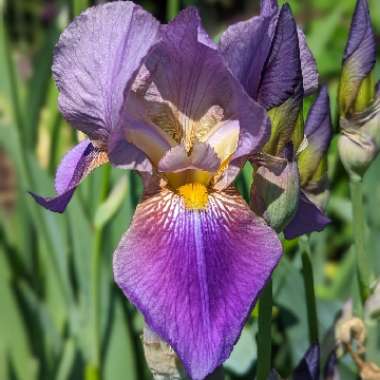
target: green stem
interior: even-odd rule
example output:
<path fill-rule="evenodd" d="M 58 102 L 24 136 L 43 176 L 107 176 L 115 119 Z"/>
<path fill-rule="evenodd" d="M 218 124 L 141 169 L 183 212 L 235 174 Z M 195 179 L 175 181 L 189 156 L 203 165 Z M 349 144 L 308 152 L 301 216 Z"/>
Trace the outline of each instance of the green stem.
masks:
<path fill-rule="evenodd" d="M 167 3 L 166 17 L 168 22 L 169 21 L 172 20 L 178 13 L 180 9 L 180 7 L 179 0 L 168 0 Z"/>
<path fill-rule="evenodd" d="M 363 204 L 362 186 L 362 182 L 361 178 L 355 177 L 351 177 L 350 182 L 351 198 L 353 210 L 353 227 L 355 248 L 356 258 L 357 276 L 360 295 L 360 301 L 363 306 L 370 293 L 370 284 L 373 277 L 370 268 L 370 258 L 365 248 L 365 220 Z"/>
<path fill-rule="evenodd" d="M 272 306 L 272 281 L 270 280 L 267 285 L 262 294 L 259 303 L 259 319 L 258 317 L 259 328 L 257 340 L 258 351 L 257 366 L 257 373 L 256 380 L 267 380 L 269 376 L 271 369 L 271 328 Z"/>
<path fill-rule="evenodd" d="M 91 347 L 90 360 L 86 367 L 85 380 L 100 380 L 102 376 L 101 375 L 101 325 L 100 321 L 101 295 L 101 258 L 102 246 L 103 228 L 97 228 L 95 231 L 94 242 L 94 246 L 91 263 L 91 298 L 92 302 L 91 315 L 91 338 L 92 342 Z M 103 202 L 108 193 L 110 184 L 110 167 L 108 164 L 104 169 L 100 194 L 99 199 L 99 203 Z"/>
<path fill-rule="evenodd" d="M 308 324 L 309 334 L 309 341 L 311 345 L 319 342 L 318 322 L 316 302 L 315 292 L 314 285 L 314 279 L 311 260 L 311 250 L 308 236 L 304 236 L 300 238 L 300 243 L 302 250 L 302 272 L 305 290 L 307 311 Z"/>

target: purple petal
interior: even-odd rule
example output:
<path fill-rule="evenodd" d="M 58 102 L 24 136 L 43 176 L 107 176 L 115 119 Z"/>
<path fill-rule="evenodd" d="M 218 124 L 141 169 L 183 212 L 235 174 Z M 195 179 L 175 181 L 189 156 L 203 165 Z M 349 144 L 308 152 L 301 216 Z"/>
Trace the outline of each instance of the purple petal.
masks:
<path fill-rule="evenodd" d="M 66 208 L 76 188 L 85 177 L 93 170 L 108 161 L 106 153 L 98 148 L 94 147 L 89 140 L 84 140 L 67 153 L 61 162 L 57 170 L 55 181 L 55 186 L 58 196 L 51 198 L 42 197 L 33 193 L 30 193 L 37 202 L 38 203 L 51 211 L 62 213 Z"/>
<path fill-rule="evenodd" d="M 160 161 L 158 165 L 158 169 L 163 172 L 177 172 L 189 169 L 196 169 L 211 172 L 216 172 L 218 169 L 221 163 L 213 148 L 209 144 L 197 142 L 193 146 L 191 154 L 187 153 L 183 145 L 178 145 L 170 149 Z"/>
<path fill-rule="evenodd" d="M 301 361 L 298 365 L 293 374 L 293 380 L 319 380 L 320 372 L 320 348 L 318 344 L 315 344 L 310 347 Z"/>
<path fill-rule="evenodd" d="M 354 102 L 360 90 L 360 87 L 364 79 L 370 74 L 374 67 L 376 60 L 376 46 L 375 37 L 372 28 L 367 0 L 358 0 L 356 6 L 352 21 L 349 37 L 346 47 L 343 60 L 343 68 L 340 86 L 340 102 L 341 110 L 344 115 L 350 112 Z"/>
<path fill-rule="evenodd" d="M 319 74 L 317 69 L 317 65 L 314 57 L 310 49 L 307 44 L 305 35 L 299 27 L 297 30 L 298 34 L 299 45 L 301 64 L 303 81 L 303 85 L 304 95 L 307 96 L 313 93 L 318 89 L 319 81 Z"/>
<path fill-rule="evenodd" d="M 232 161 L 231 161 L 226 169 L 220 173 L 220 175 L 214 178 L 215 180 L 213 187 L 216 191 L 220 191 L 225 189 L 232 184 L 235 179 L 236 178 L 246 162 L 246 158 L 245 157 L 241 157 L 237 159 Z"/>
<path fill-rule="evenodd" d="M 74 20 L 63 32 L 54 52 L 53 74 L 60 92 L 59 103 L 60 109 L 66 119 L 71 122 L 72 126 L 82 131 L 94 140 L 105 140 L 119 119 L 119 114 L 123 101 L 123 91 L 130 86 L 133 79 L 144 58 L 156 40 L 159 24 L 151 15 L 131 2 L 117 1 L 90 8 Z"/>
<path fill-rule="evenodd" d="M 64 212 L 67 206 L 71 199 L 76 188 L 73 188 L 62 194 L 52 198 L 43 197 L 36 194 L 32 192 L 28 192 L 38 204 L 49 210 L 53 212 L 62 213 Z"/>
<path fill-rule="evenodd" d="M 290 240 L 302 235 L 310 233 L 316 231 L 321 231 L 331 222 L 329 218 L 326 217 L 322 211 L 309 200 L 305 194 L 301 191 L 297 212 L 292 220 L 287 226 L 284 231 L 284 235 L 287 240 Z"/>
<path fill-rule="evenodd" d="M 287 85 L 293 81 L 288 76 L 295 75 L 299 83 L 303 83 L 294 50 L 299 43 L 299 58 L 301 62 L 304 93 L 309 94 L 318 87 L 318 75 L 315 61 L 307 44 L 303 32 L 297 27 L 297 38 L 294 34 L 294 26 L 290 25 L 295 21 L 284 20 L 292 17 L 288 6 L 281 11 L 278 10 L 277 1 L 271 0 L 263 0 L 261 7 L 261 17 L 255 17 L 247 21 L 237 23 L 228 28 L 221 38 L 220 49 L 230 69 L 239 80 L 252 98 L 257 99 L 259 88 L 261 84 L 261 78 L 266 76 L 268 65 L 273 66 L 273 59 L 277 56 L 278 64 L 271 68 L 272 74 L 273 87 L 272 93 L 276 94 L 277 87 L 280 91 L 279 96 L 282 100 L 287 91 L 295 91 Z M 276 32 L 280 20 L 282 24 L 281 30 Z M 273 40 L 277 36 L 277 44 L 272 46 Z M 285 82 L 282 81 L 283 71 L 286 75 Z M 287 54 L 289 50 L 291 59 L 289 63 Z M 280 74 L 280 77 L 274 78 L 275 74 Z M 278 106 L 279 100 L 274 99 Z M 285 15 L 279 16 L 282 11 Z"/>
<path fill-rule="evenodd" d="M 278 11 L 278 1 L 276 0 L 261 0 L 260 3 L 260 14 L 264 16 L 271 16 Z"/>
<path fill-rule="evenodd" d="M 108 154 L 110 162 L 113 166 L 124 169 L 132 169 L 137 171 L 142 172 L 152 173 L 152 165 L 150 161 L 144 152 L 134 145 L 128 142 L 124 136 L 121 129 L 119 129 L 113 133 L 109 141 L 108 148 Z"/>
<path fill-rule="evenodd" d="M 311 108 L 305 125 L 305 134 L 307 138 L 308 145 L 300 154 L 298 158 L 298 163 L 300 171 L 302 185 L 306 185 L 314 175 L 319 166 L 322 159 L 326 153 L 332 137 L 332 129 L 330 107 L 329 97 L 327 88 L 325 85 L 321 90 L 317 98 Z"/>
<path fill-rule="evenodd" d="M 270 51 L 275 26 L 275 22 L 269 18 L 261 17 L 254 17 L 249 20 L 237 23 L 231 26 L 222 34 L 219 47 L 227 64 L 234 75 L 240 82 L 251 97 L 256 100 L 263 69 Z"/>
<path fill-rule="evenodd" d="M 279 15 L 271 52 L 268 58 L 262 78 L 257 99 L 266 109 L 270 109 L 281 104 L 300 91 L 302 92 L 302 76 L 300 56 L 298 41 L 297 26 L 288 5 L 284 5 L 281 10 Z"/>
<path fill-rule="evenodd" d="M 368 0 L 357 0 L 356 6 L 351 25 L 349 37 L 344 54 L 344 62 L 354 54 L 358 55 L 362 59 L 361 62 L 366 65 L 366 68 L 362 67 L 366 75 L 371 71 L 375 62 L 376 49 L 375 42 L 375 37 L 372 28 L 368 4 Z"/>
<path fill-rule="evenodd" d="M 131 227 L 116 250 L 114 258 L 114 275 L 117 283 L 129 299 L 142 312 L 149 327 L 174 348 L 191 378 L 195 380 L 202 380 L 229 356 L 251 309 L 281 256 L 282 247 L 275 233 L 260 219 L 256 217 L 238 194 L 214 193 L 209 194 L 207 209 L 201 211 L 185 209 L 181 197 L 169 191 L 165 191 L 146 200 L 138 206 Z"/>
<path fill-rule="evenodd" d="M 245 92 L 227 68 L 223 59 L 218 50 L 200 41 L 199 29 L 200 25 L 199 15 L 194 8 L 188 8 L 182 12 L 168 25 L 162 29 L 162 40 L 149 56 L 135 82 L 131 93 L 127 97 L 122 117 L 128 124 L 127 129 L 152 128 L 152 126 L 159 129 L 177 144 L 182 143 L 189 152 L 194 141 L 207 142 L 208 133 L 229 123 L 238 123 L 240 131 L 235 157 L 239 157 L 259 149 L 267 139 L 269 132 L 268 121 L 264 109 L 252 100 Z"/>
<path fill-rule="evenodd" d="M 324 377 L 323 375 L 324 380 L 338 380 L 340 379 L 338 367 L 338 361 L 336 353 L 334 349 L 328 357 L 324 368 Z"/>

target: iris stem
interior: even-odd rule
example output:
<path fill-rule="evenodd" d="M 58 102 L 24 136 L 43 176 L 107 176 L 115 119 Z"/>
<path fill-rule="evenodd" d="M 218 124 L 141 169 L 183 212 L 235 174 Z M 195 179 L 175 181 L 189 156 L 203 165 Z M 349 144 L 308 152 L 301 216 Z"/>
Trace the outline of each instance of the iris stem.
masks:
<path fill-rule="evenodd" d="M 269 376 L 271 369 L 271 329 L 272 307 L 272 281 L 270 280 L 264 290 L 261 296 L 259 303 L 259 316 L 258 321 L 259 327 L 257 341 L 258 350 L 257 367 L 257 373 L 256 380 L 267 380 Z"/>
<path fill-rule="evenodd" d="M 350 181 L 351 198 L 353 210 L 353 224 L 354 240 L 356 259 L 357 276 L 361 303 L 363 306 L 370 293 L 370 284 L 373 277 L 373 273 L 371 273 L 370 264 L 370 259 L 368 252 L 365 248 L 365 220 L 363 203 L 362 184 L 362 179 L 359 177 L 351 176 Z"/>
<path fill-rule="evenodd" d="M 101 325 L 100 320 L 101 310 L 100 312 L 101 304 L 101 258 L 102 248 L 103 228 L 100 227 L 95 230 L 94 243 L 94 247 L 92 255 L 91 269 L 92 291 L 91 325 L 91 340 L 92 338 L 90 361 L 87 365 L 85 380 L 100 380 L 102 376 L 101 375 Z M 99 203 L 102 203 L 106 198 L 109 191 L 110 183 L 110 167 L 108 164 L 104 169 L 99 199 Z"/>
<path fill-rule="evenodd" d="M 179 0 L 168 0 L 167 3 L 166 17 L 168 22 L 169 21 L 172 20 L 178 13 L 180 9 L 180 7 Z"/>
<path fill-rule="evenodd" d="M 309 339 L 310 345 L 318 343 L 319 339 L 318 322 L 315 291 L 314 286 L 314 278 L 311 259 L 311 251 L 310 244 L 308 236 L 302 236 L 300 239 L 300 244 L 302 251 L 302 272 L 305 290 L 308 323 L 309 335 Z"/>

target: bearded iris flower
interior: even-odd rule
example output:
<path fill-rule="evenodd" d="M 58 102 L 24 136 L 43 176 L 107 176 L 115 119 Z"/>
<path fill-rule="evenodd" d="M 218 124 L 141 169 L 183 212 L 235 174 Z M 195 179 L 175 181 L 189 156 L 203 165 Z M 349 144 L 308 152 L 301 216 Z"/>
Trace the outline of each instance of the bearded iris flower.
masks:
<path fill-rule="evenodd" d="M 362 177 L 365 172 L 380 150 L 380 98 L 378 88 L 374 82 L 374 69 L 376 61 L 376 47 L 375 38 L 372 28 L 367 0 L 358 0 L 352 22 L 349 36 L 344 55 L 339 91 L 339 102 L 341 135 L 338 142 L 339 152 L 343 163 L 350 175 Z"/>
<path fill-rule="evenodd" d="M 264 108 L 254 101 L 228 69 L 221 54 L 202 28 L 198 14 L 194 8 L 185 9 L 171 24 L 161 26 L 147 13 L 131 2 L 113 2 L 89 9 L 75 20 L 62 34 L 55 52 L 53 73 L 60 92 L 59 105 L 63 114 L 73 127 L 87 134 L 88 138 L 68 153 L 58 168 L 56 178 L 57 198 L 45 198 L 35 195 L 35 199 L 50 210 L 62 212 L 79 184 L 90 171 L 103 163 L 138 170 L 144 179 L 144 196 L 137 208 L 130 228 L 122 239 L 114 255 L 114 279 L 128 298 L 142 313 L 148 326 L 174 348 L 189 375 L 194 379 L 203 379 L 228 357 L 254 304 L 280 258 L 283 250 L 275 232 L 259 217 L 254 214 L 231 184 L 246 160 L 262 148 L 270 135 L 270 125 Z"/>
<path fill-rule="evenodd" d="M 257 168 L 252 189 L 252 209 L 266 219 L 269 224 L 278 231 L 284 230 L 285 237 L 289 239 L 314 231 L 321 231 L 329 221 L 320 208 L 309 198 L 311 177 L 317 169 L 313 164 L 317 164 L 321 177 L 326 177 L 326 165 L 320 164 L 324 157 L 331 137 L 330 118 L 314 119 L 322 115 L 329 114 L 328 94 L 324 89 L 312 116 L 308 120 L 304 131 L 302 108 L 303 97 L 315 91 L 318 86 L 318 76 L 315 61 L 306 43 L 303 33 L 295 23 L 289 7 L 285 5 L 280 9 L 275 0 L 263 0 L 261 6 L 261 15 L 232 26 L 222 35 L 220 48 L 231 70 L 240 81 L 250 96 L 266 108 L 272 124 L 271 137 L 264 147 L 260 155 L 253 156 L 252 161 Z M 318 152 L 312 165 L 306 157 L 312 156 Z"/>

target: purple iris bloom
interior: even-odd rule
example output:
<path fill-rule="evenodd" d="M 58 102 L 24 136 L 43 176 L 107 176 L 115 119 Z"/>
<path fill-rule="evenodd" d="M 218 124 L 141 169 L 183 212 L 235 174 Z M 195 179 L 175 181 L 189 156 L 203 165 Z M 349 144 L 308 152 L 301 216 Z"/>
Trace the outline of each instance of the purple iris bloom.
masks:
<path fill-rule="evenodd" d="M 292 204 L 291 198 L 295 192 L 294 185 L 301 181 L 301 188 L 295 214 L 291 210 L 283 216 L 283 222 L 273 225 L 280 230 L 283 223 L 288 224 L 284 231 L 286 238 L 290 239 L 314 231 L 321 231 L 330 221 L 309 196 L 306 186 L 305 175 L 310 178 L 320 168 L 325 175 L 326 168 L 316 167 L 301 168 L 300 160 L 305 161 L 302 156 L 310 156 L 310 152 L 321 151 L 322 155 L 316 156 L 314 161 L 318 166 L 324 158 L 331 138 L 331 132 L 328 93 L 324 89 L 307 121 L 305 130 L 303 130 L 302 112 L 302 101 L 304 96 L 312 93 L 318 86 L 318 74 L 315 61 L 306 43 L 304 34 L 296 25 L 289 7 L 285 5 L 280 10 L 276 0 L 262 0 L 260 16 L 233 25 L 222 35 L 220 49 L 230 69 L 243 85 L 249 95 L 266 108 L 271 119 L 272 125 L 271 138 L 264 148 L 263 152 L 280 159 L 276 161 L 280 164 L 273 170 L 274 159 L 267 159 L 268 164 L 266 170 L 272 171 L 270 181 L 277 186 L 272 192 L 285 192 L 283 203 Z M 291 141 L 295 151 L 294 156 L 303 178 L 298 179 L 297 166 L 292 162 L 287 162 L 286 148 Z M 257 200 L 258 192 L 253 185 L 253 203 Z M 288 183 L 292 188 L 284 189 Z M 284 209 L 281 203 L 279 209 Z M 257 160 L 253 160 L 257 165 Z"/>
<path fill-rule="evenodd" d="M 69 152 L 58 169 L 56 179 L 57 198 L 48 199 L 33 195 L 39 203 L 54 211 L 63 212 L 77 186 L 92 169 L 108 161 L 115 166 L 138 170 L 144 179 L 144 196 L 137 208 L 129 230 L 123 237 L 114 255 L 114 279 L 128 298 L 141 312 L 150 328 L 174 348 L 191 379 L 201 380 L 227 359 L 251 310 L 282 254 L 282 246 L 276 234 L 260 217 L 256 216 L 231 184 L 248 157 L 260 151 L 270 136 L 270 124 L 264 108 L 250 97 L 226 65 L 222 54 L 203 29 L 197 11 L 191 7 L 179 14 L 170 24 L 160 26 L 153 17 L 131 2 L 112 2 L 88 10 L 80 16 L 64 31 L 55 51 L 53 71 L 60 93 L 59 103 L 61 111 L 72 126 L 88 135 L 88 139 Z"/>

